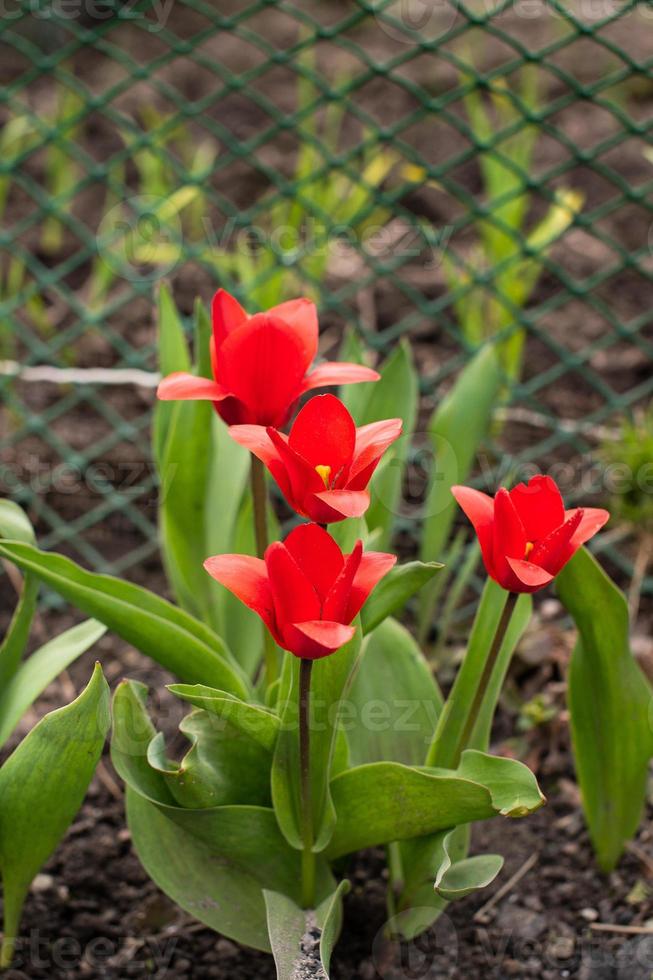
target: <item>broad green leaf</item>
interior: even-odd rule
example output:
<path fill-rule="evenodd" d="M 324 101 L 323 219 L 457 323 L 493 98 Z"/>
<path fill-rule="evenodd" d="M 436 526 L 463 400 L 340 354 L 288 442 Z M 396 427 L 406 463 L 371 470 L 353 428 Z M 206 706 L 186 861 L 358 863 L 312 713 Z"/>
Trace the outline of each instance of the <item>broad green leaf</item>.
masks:
<path fill-rule="evenodd" d="M 434 886 L 436 874 L 442 863 L 444 842 L 446 840 L 447 853 L 453 865 L 466 859 L 468 854 L 472 828 L 470 824 L 463 824 L 452 830 L 447 830 L 428 836 L 402 841 L 399 845 L 400 876 L 399 883 L 401 890 L 396 901 L 397 914 L 393 920 L 393 927 L 406 941 L 410 941 L 430 927 L 446 908 L 447 901 L 437 893 Z"/>
<path fill-rule="evenodd" d="M 475 618 L 466 654 L 443 710 L 427 757 L 429 765 L 451 768 L 457 766 L 456 754 L 475 696 L 507 598 L 507 593 L 488 578 Z M 487 750 L 494 716 L 507 670 L 517 644 L 530 621 L 532 606 L 531 596 L 523 595 L 519 599 L 509 625 L 471 737 L 470 744 L 462 747 Z"/>
<path fill-rule="evenodd" d="M 310 716 L 310 753 L 315 851 L 319 852 L 325 848 L 333 832 L 336 817 L 329 791 L 329 778 L 332 768 L 335 744 L 343 701 L 348 695 L 348 687 L 361 647 L 359 627 L 351 642 L 332 655 L 316 661 L 313 666 L 311 683 Z M 272 770 L 272 798 L 279 825 L 287 841 L 295 848 L 301 848 L 301 798 L 299 768 L 299 752 L 298 697 L 300 660 L 291 654 L 286 654 L 278 709 L 281 716 L 281 728 L 276 746 Z"/>
<path fill-rule="evenodd" d="M 107 627 L 93 620 L 89 620 L 67 630 L 34 652 L 18 669 L 5 688 L 0 693 L 0 746 L 4 745 L 25 712 L 56 677 L 104 635 Z"/>
<path fill-rule="evenodd" d="M 397 417 L 403 420 L 403 435 L 388 451 L 375 473 L 370 484 L 371 505 L 366 515 L 367 524 L 371 531 L 381 527 L 382 531 L 379 547 L 383 550 L 389 546 L 395 521 L 400 511 L 403 480 L 407 456 L 416 423 L 419 393 L 418 379 L 414 366 L 410 345 L 403 340 L 380 367 L 381 380 L 369 386 L 370 390 L 362 418 L 357 418 L 356 422 L 359 426 L 383 419 Z"/>
<path fill-rule="evenodd" d="M 351 769 L 337 776 L 331 783 L 331 793 L 337 816 L 336 827 L 326 853 L 329 860 L 365 848 L 426 835 L 497 815 L 522 816 L 539 808 L 544 802 L 533 774 L 522 764 L 513 760 L 496 758 L 467 750 L 457 771 L 413 768 L 395 763 L 373 763 Z"/>
<path fill-rule="evenodd" d="M 210 618 L 211 581 L 203 567 L 203 561 L 207 557 L 205 520 L 210 468 L 212 464 L 212 424 L 214 412 L 210 401 L 181 401 L 172 403 L 157 401 L 153 428 L 154 452 L 160 484 L 159 499 L 159 524 L 162 541 L 162 551 L 167 574 L 177 600 L 184 609 L 207 622 Z M 184 329 L 168 288 L 164 283 L 159 292 L 159 361 L 163 376 L 172 372 L 191 370 Z"/>
<path fill-rule="evenodd" d="M 360 662 L 352 684 L 343 721 L 350 745 L 352 766 L 371 762 L 393 761 L 411 765 L 421 765 L 431 742 L 442 707 L 442 698 L 429 666 L 409 631 L 392 618 L 386 620 L 365 638 Z"/>
<path fill-rule="evenodd" d="M 157 884 L 182 908 L 210 927 L 235 940 L 260 949 L 269 950 L 262 888 L 278 891 L 299 902 L 300 884 L 300 855 L 288 845 L 279 830 L 273 810 L 264 807 L 235 805 L 200 809 L 187 809 L 176 805 L 162 773 L 150 768 L 146 752 L 156 732 L 145 710 L 146 688 L 136 682 L 123 682 L 116 691 L 113 707 L 112 759 L 117 771 L 127 784 L 127 812 L 135 848 L 146 870 Z M 318 895 L 320 901 L 333 891 L 333 880 L 325 861 L 318 859 Z"/>
<path fill-rule="evenodd" d="M 168 285 L 163 283 L 159 290 L 157 311 L 158 317 L 158 353 L 159 369 L 163 377 L 178 371 L 189 372 L 192 367 L 183 326 Z M 168 429 L 175 403 L 165 402 L 157 402 L 153 422 L 153 447 L 155 460 L 159 467 L 163 459 L 165 443 L 168 435 Z"/>
<path fill-rule="evenodd" d="M 504 860 L 502 856 L 491 854 L 484 854 L 458 860 L 449 852 L 450 839 L 455 836 L 455 832 L 447 835 L 443 838 L 441 863 L 437 869 L 434 887 L 438 895 L 448 901 L 452 901 L 465 897 L 475 891 L 486 887 L 493 882 L 502 869 Z"/>
<path fill-rule="evenodd" d="M 226 643 L 234 651 L 240 665 L 250 678 L 254 676 L 260 663 L 263 649 L 265 628 L 257 614 L 243 603 L 227 589 L 215 582 L 218 591 L 218 609 Z M 250 492 L 245 492 L 232 534 L 228 553 L 255 555 L 256 551 L 252 500 Z M 269 517 L 268 521 L 271 540 L 276 540 L 279 536 L 276 520 Z"/>
<path fill-rule="evenodd" d="M 165 815 L 163 810 L 128 788 L 126 798 L 128 823 L 134 847 L 145 870 L 162 891 L 186 912 L 217 932 L 247 946 L 270 952 L 261 879 L 256 873 L 202 841 Z M 238 814 L 243 840 L 251 839 L 252 857 L 266 860 L 275 842 L 272 836 L 265 836 L 265 828 L 256 827 L 256 834 L 251 833 L 255 825 L 242 818 L 250 815 Z M 268 886 L 284 884 L 272 876 Z M 292 870 L 299 881 L 299 865 Z M 264 873 L 260 876 L 265 880 L 269 876 Z"/>
<path fill-rule="evenodd" d="M 128 642 L 188 683 L 202 683 L 221 688 L 245 699 L 249 696 L 247 683 L 222 641 L 211 629 L 165 600 L 141 587 L 112 577 L 89 572 L 61 555 L 43 552 L 24 544 L 0 542 L 0 554 L 34 575 L 86 614 L 98 619 Z"/>
<path fill-rule="evenodd" d="M 361 616 L 364 634 L 368 634 L 387 617 L 401 611 L 408 600 L 432 579 L 444 565 L 434 562 L 426 563 L 415 561 L 396 566 L 381 581 L 376 587 L 362 609 Z"/>
<path fill-rule="evenodd" d="M 5 967 L 10 961 L 23 903 L 32 879 L 56 848 L 80 806 L 100 757 L 109 725 L 109 691 L 98 664 L 88 687 L 74 702 L 45 716 L 22 742 L 0 769 L 0 870 L 2 877 L 4 904 L 4 936 L 1 962 Z"/>
<path fill-rule="evenodd" d="M 635 833 L 642 816 L 650 757 L 653 753 L 652 714 L 653 692 L 630 651 L 628 610 L 625 598 L 587 550 L 582 548 L 565 567 L 556 580 L 558 595 L 575 620 L 579 635 L 570 665 L 568 695 L 575 762 L 582 794 L 584 811 L 599 864 L 607 872 L 615 867 L 627 842 Z"/>
<path fill-rule="evenodd" d="M 26 647 L 32 622 L 36 609 L 39 585 L 38 580 L 26 574 L 22 588 L 10 625 L 0 645 L 0 689 L 1 691 L 15 674 Z M 24 510 L 14 502 L 6 499 L 0 499 L 0 538 L 21 541 L 28 544 L 36 544 L 35 532 Z"/>
<path fill-rule="evenodd" d="M 205 514 L 212 447 L 211 430 L 213 408 L 209 401 L 179 401 L 172 405 L 167 437 L 159 468 L 159 523 L 164 561 L 169 579 L 179 604 L 193 615 L 209 621 L 211 580 L 203 566 L 206 556 Z"/>
<path fill-rule="evenodd" d="M 341 882 L 337 889 L 314 910 L 303 910 L 285 895 L 268 891 L 264 892 L 270 941 L 276 965 L 278 980 L 296 980 L 300 976 L 314 977 L 328 980 L 332 950 L 339 935 L 342 919 L 342 899 L 349 889 L 349 884 L 346 880 Z"/>
<path fill-rule="evenodd" d="M 149 745 L 147 759 L 151 767 L 161 773 L 176 803 L 182 807 L 194 809 L 240 804 L 245 805 L 266 806 L 270 804 L 270 772 L 272 760 L 271 752 L 233 726 L 201 709 L 194 709 L 179 725 L 180 730 L 192 745 L 180 764 L 167 759 L 164 735 L 158 734 Z"/>
<path fill-rule="evenodd" d="M 265 748 L 271 751 L 275 745 L 280 725 L 278 716 L 267 708 L 247 703 L 224 692 L 202 685 L 192 685 L 174 684 L 167 686 L 169 690 L 178 697 L 210 713 L 256 741 Z"/>
<path fill-rule="evenodd" d="M 0 538 L 21 541 L 28 544 L 34 544 L 36 540 L 34 529 L 25 512 L 19 505 L 9 499 L 0 499 Z"/>
<path fill-rule="evenodd" d="M 455 514 L 456 503 L 451 493 L 451 486 L 467 481 L 480 445 L 489 427 L 501 387 L 501 368 L 494 346 L 488 345 L 480 350 L 462 372 L 451 390 L 437 408 L 429 424 L 429 435 L 433 457 L 433 461 L 426 498 L 420 556 L 423 561 L 438 561 L 444 554 Z M 434 612 L 431 587 L 422 592 L 420 606 L 420 635 L 423 639 L 428 633 Z"/>

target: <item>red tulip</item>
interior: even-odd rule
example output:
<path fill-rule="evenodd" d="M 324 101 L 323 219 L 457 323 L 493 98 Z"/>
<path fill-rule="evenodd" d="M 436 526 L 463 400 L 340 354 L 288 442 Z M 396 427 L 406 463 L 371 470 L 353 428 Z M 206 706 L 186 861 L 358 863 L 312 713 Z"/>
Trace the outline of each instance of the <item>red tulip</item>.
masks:
<path fill-rule="evenodd" d="M 279 645 L 302 659 L 317 659 L 332 654 L 352 638 L 356 629 L 350 625 L 378 582 L 395 564 L 396 556 L 382 553 L 363 553 L 362 542 L 358 541 L 351 554 L 344 555 L 329 533 L 315 524 L 304 524 L 294 529 L 283 543 L 275 542 L 267 548 L 264 560 L 242 555 L 221 555 L 207 559 L 204 565 L 207 571 L 259 615 Z"/>
<path fill-rule="evenodd" d="M 361 365 L 333 362 L 323 363 L 307 374 L 318 350 L 318 323 L 315 305 L 307 299 L 298 299 L 281 304 L 264 313 L 249 316 L 232 295 L 219 289 L 212 303 L 213 334 L 211 342 L 211 357 L 214 380 L 194 376 L 184 372 L 172 373 L 160 383 L 157 394 L 162 400 L 211 400 L 227 424 L 256 424 L 280 427 L 286 424 L 299 397 L 307 391 L 320 387 L 380 379 L 378 373 Z"/>
<path fill-rule="evenodd" d="M 580 547 L 597 533 L 609 519 L 609 513 L 603 509 L 585 508 L 565 510 L 560 492 L 554 480 L 547 476 L 535 476 L 526 484 L 520 483 L 510 491 L 502 487 L 493 499 L 485 494 L 464 486 L 453 486 L 452 493 L 476 529 L 487 573 L 507 591 L 531 594 L 550 583 Z"/>
<path fill-rule="evenodd" d="M 370 498 L 367 486 L 384 452 L 401 435 L 402 423 L 398 418 L 370 424 L 357 429 L 350 414 L 342 402 L 332 394 L 311 398 L 299 413 L 287 437 L 273 427 L 251 426 L 232 426 L 229 431 L 233 438 L 265 463 L 292 508 L 298 513 L 317 523 L 330 523 L 363 515 L 370 505 Z"/>

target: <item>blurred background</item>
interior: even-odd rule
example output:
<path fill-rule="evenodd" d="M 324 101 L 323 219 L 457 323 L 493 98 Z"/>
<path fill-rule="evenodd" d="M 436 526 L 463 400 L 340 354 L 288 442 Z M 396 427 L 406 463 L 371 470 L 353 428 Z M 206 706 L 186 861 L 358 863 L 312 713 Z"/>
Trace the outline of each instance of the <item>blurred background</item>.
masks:
<path fill-rule="evenodd" d="M 653 417 L 648 408 L 653 386 L 653 73 L 653 7 L 625 0 L 458 2 L 446 0 L 322 0 L 318 3 L 213 0 L 3 0 L 0 38 L 0 491 L 27 507 L 43 547 L 63 550 L 88 567 L 149 581 L 160 570 L 156 526 L 156 476 L 151 462 L 149 425 L 156 381 L 156 296 L 165 281 L 189 323 L 196 296 L 207 302 L 219 284 L 236 293 L 251 311 L 302 293 L 313 297 L 321 309 L 322 353 L 332 355 L 358 337 L 382 358 L 408 338 L 423 396 L 395 533 L 409 553 L 418 537 L 430 460 L 419 435 L 430 413 L 481 343 L 499 339 L 506 390 L 476 474 L 480 488 L 543 469 L 556 477 L 569 502 L 609 503 L 616 515 L 601 543 L 607 567 L 624 584 L 634 573 L 638 591 L 652 591 Z"/>

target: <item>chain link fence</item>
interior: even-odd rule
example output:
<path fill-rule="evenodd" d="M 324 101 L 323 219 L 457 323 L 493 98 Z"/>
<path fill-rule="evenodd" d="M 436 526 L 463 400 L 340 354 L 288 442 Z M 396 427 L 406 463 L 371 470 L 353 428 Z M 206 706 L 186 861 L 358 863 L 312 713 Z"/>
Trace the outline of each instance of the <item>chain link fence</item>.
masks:
<path fill-rule="evenodd" d="M 618 440 L 620 419 L 649 402 L 653 386 L 653 218 L 653 107 L 652 4 L 617 0 L 475 0 L 323 0 L 313 3 L 184 0 L 0 0 L 0 489 L 28 508 L 45 547 L 63 549 L 94 569 L 136 575 L 157 561 L 155 478 L 150 459 L 149 426 L 156 379 L 154 298 L 159 281 L 170 281 L 181 312 L 190 317 L 196 295 L 207 301 L 218 283 L 234 291 L 252 308 L 308 292 L 320 305 L 324 351 L 333 354 L 348 326 L 381 354 L 409 336 L 423 387 L 422 421 L 481 341 L 492 334 L 502 340 L 509 392 L 480 480 L 537 463 L 557 476 L 568 495 L 605 497 L 604 468 L 594 463 L 605 440 Z M 630 575 L 638 544 L 627 523 L 605 535 L 610 563 Z M 419 507 L 403 515 L 404 530 L 417 535 Z M 411 478 L 419 485 L 419 438 Z"/>

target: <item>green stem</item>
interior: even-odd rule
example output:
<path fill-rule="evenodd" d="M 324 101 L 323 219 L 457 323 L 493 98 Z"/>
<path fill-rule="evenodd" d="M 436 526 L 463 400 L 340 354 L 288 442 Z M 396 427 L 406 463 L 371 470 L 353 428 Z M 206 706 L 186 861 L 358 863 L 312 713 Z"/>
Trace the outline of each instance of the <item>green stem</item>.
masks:
<path fill-rule="evenodd" d="M 451 768 L 458 768 L 463 753 L 469 746 L 479 714 L 483 704 L 515 607 L 519 598 L 519 594 L 510 592 L 507 597 L 495 634 L 490 651 L 484 665 L 483 671 L 476 688 L 473 701 L 467 712 L 465 723 L 454 752 Z"/>
<path fill-rule="evenodd" d="M 263 463 L 252 454 L 250 475 L 253 506 L 256 547 L 257 556 L 262 559 L 269 544 L 269 537 L 267 507 L 267 490 Z M 266 678 L 268 686 L 274 682 L 277 677 L 278 660 L 273 638 L 264 625 L 263 630 L 263 650 Z"/>
<path fill-rule="evenodd" d="M 313 820 L 310 763 L 310 687 L 313 662 L 303 658 L 300 663 L 299 716 L 300 768 L 301 801 L 302 855 L 302 900 L 304 908 L 315 908 L 315 855 L 313 851 Z"/>

